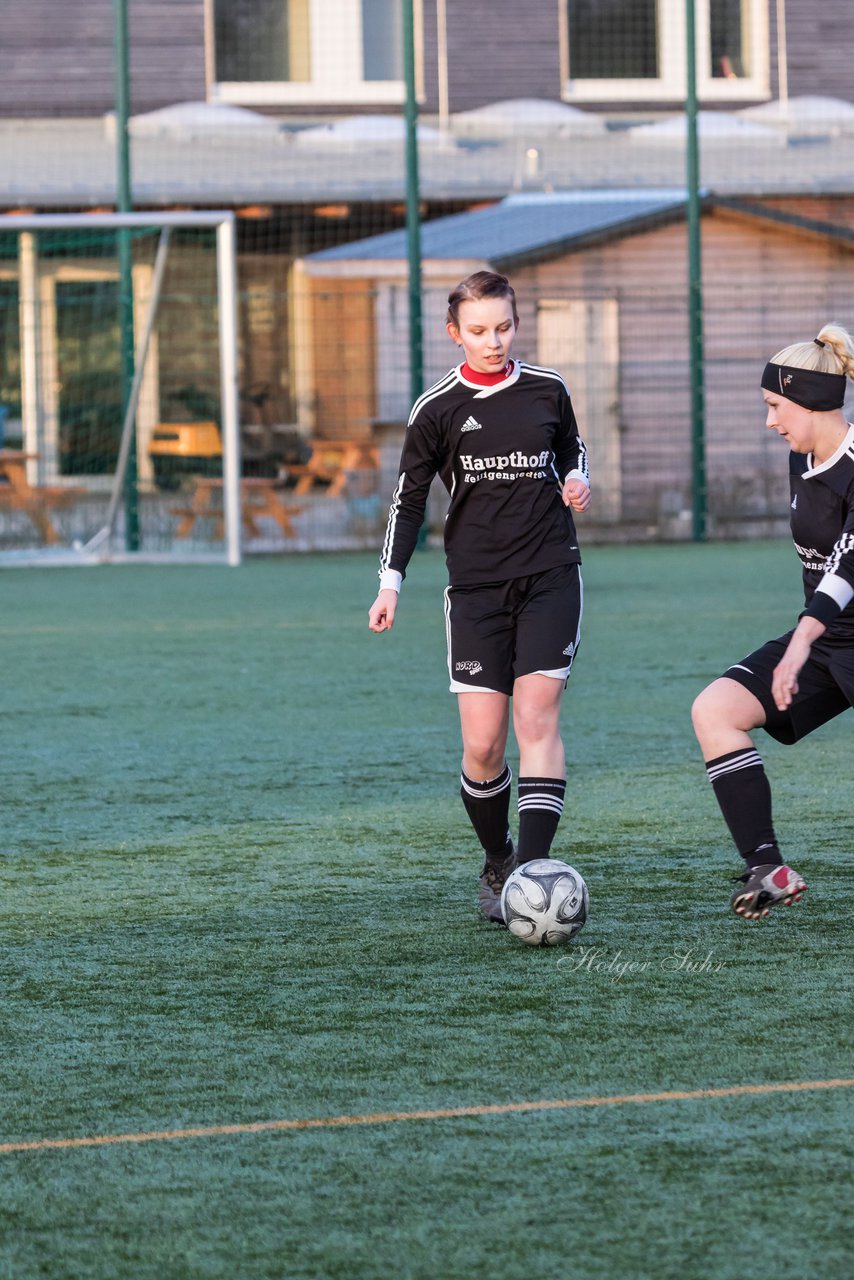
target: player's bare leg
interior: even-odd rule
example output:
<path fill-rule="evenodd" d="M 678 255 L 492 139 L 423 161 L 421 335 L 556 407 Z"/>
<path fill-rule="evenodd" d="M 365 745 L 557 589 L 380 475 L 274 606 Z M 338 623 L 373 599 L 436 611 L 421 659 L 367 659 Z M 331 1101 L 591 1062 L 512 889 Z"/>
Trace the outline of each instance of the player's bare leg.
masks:
<path fill-rule="evenodd" d="M 728 752 L 747 749 L 754 746 L 749 732 L 765 723 L 765 713 L 759 700 L 744 686 L 732 679 L 721 676 L 700 693 L 693 704 L 692 713 L 693 727 L 706 762 Z"/>
<path fill-rule="evenodd" d="M 565 681 L 537 673 L 517 677 L 514 687 L 514 729 L 520 753 L 520 771 L 518 790 L 520 826 L 517 858 L 520 863 L 548 857 L 563 808 L 566 782 L 565 753 L 560 731 L 560 708 Z"/>
<path fill-rule="evenodd" d="M 504 765 L 509 723 L 509 698 L 501 693 L 472 690 L 458 695 L 458 703 L 463 743 L 463 771 L 474 781 L 483 782 L 495 777 Z"/>
<path fill-rule="evenodd" d="M 564 685 L 562 680 L 536 673 L 519 677 L 514 684 L 514 731 L 520 751 L 520 774 L 534 774 L 565 778 L 565 752 L 560 730 L 560 711 Z"/>

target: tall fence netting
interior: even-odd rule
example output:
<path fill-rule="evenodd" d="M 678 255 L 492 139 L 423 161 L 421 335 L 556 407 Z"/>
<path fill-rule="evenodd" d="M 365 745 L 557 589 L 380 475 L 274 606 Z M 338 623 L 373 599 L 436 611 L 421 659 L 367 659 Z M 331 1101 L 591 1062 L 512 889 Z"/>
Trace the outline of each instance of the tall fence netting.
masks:
<path fill-rule="evenodd" d="M 758 380 L 767 358 L 834 318 L 854 329 L 854 112 L 847 68 L 827 41 L 812 40 L 812 10 L 805 0 L 695 0 L 702 265 L 703 403 L 692 397 L 686 173 L 686 0 L 569 0 L 557 5 L 415 0 L 415 34 L 424 383 L 430 385 L 458 359 L 444 328 L 447 292 L 467 272 L 489 265 L 511 276 L 522 314 L 515 354 L 564 374 L 590 451 L 595 505 L 583 518 L 587 539 L 691 538 L 699 502 L 711 536 L 742 537 L 783 531 L 787 512 L 784 446 L 766 430 Z M 412 396 L 406 195 L 413 196 L 405 149 L 403 6 L 395 0 L 226 0 L 175 6 L 156 30 L 146 0 L 131 8 L 131 145 L 136 203 L 233 209 L 237 218 L 237 359 L 246 552 L 376 546 L 381 536 Z M 115 249 L 96 236 L 88 243 L 39 237 L 40 434 L 25 439 L 22 424 L 33 412 L 22 331 L 20 237 L 4 236 L 0 274 L 0 410 L 5 448 L 40 454 L 27 464 L 32 483 L 67 489 L 52 518 L 64 538 L 86 542 L 104 498 L 123 418 Z M 214 512 L 192 519 L 200 484 L 222 476 L 214 253 L 202 233 L 185 232 L 172 249 L 135 429 L 142 543 L 151 549 L 213 545 L 223 534 Z M 79 147 L 111 147 L 109 82 L 99 94 L 80 80 L 75 91 L 45 82 L 19 97 L 18 135 L 33 155 L 59 137 L 69 174 Z M 21 548 L 44 537 L 27 513 L 0 501 L 0 548 Z M 141 317 L 156 244 L 154 233 L 134 238 L 134 315 Z M 445 503 L 438 487 L 429 509 L 429 534 L 439 540 Z M 264 508 L 257 481 L 265 481 L 279 506 Z M 705 462 L 704 488 L 698 491 L 697 436 Z M 45 208 L 57 175 L 44 173 Z"/>

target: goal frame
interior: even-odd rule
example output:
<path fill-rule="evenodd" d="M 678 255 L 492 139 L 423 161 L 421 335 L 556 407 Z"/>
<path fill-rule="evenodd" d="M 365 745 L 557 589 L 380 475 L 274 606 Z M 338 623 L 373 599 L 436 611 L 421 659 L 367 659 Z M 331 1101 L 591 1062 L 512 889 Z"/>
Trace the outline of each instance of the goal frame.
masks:
<path fill-rule="evenodd" d="M 240 454 L 237 317 L 236 214 L 228 209 L 207 211 L 52 214 L 0 214 L 0 232 L 22 235 L 54 230 L 151 230 L 213 228 L 216 236 L 217 290 L 223 477 L 224 559 L 230 567 L 241 563 Z M 114 529 L 107 524 L 82 552 L 70 553 L 62 563 L 89 563 L 93 561 L 142 560 L 147 558 L 144 551 L 118 554 L 112 544 Z M 26 279 L 24 266 L 20 267 L 21 317 L 37 306 L 35 283 Z M 35 351 L 24 348 L 28 326 L 22 324 L 22 383 L 37 376 Z M 137 352 L 137 368 L 144 366 L 148 336 L 153 326 L 157 301 L 155 296 Z M 124 428 L 133 429 L 135 407 L 132 393 Z M 162 552 L 156 559 L 175 562 L 186 557 Z M 28 563 L 46 563 L 45 556 L 34 553 Z"/>

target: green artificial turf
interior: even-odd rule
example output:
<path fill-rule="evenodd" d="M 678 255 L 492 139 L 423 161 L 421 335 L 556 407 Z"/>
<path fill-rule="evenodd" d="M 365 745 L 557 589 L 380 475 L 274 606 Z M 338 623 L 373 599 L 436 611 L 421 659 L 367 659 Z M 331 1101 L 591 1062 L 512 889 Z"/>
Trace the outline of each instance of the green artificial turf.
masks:
<path fill-rule="evenodd" d="M 0 577 L 3 660 L 0 1143 L 331 1117 L 852 1077 L 850 717 L 842 717 L 790 752 L 761 736 L 784 851 L 811 886 L 804 903 L 751 926 L 726 909 L 736 864 L 689 728 L 691 698 L 729 663 L 789 625 L 799 606 L 797 558 L 785 543 L 592 549 L 586 554 L 584 638 L 564 707 L 570 784 L 555 851 L 581 869 L 591 889 L 591 919 L 570 948 L 536 951 L 479 920 L 474 905 L 479 861 L 458 795 L 459 735 L 445 666 L 441 555 L 419 552 L 408 576 L 393 634 L 372 637 L 365 622 L 377 580 L 374 556 L 295 557 L 224 567 L 14 571 Z M 597 1280 L 803 1280 L 851 1276 L 849 1159 L 854 1095 L 845 1088 L 215 1136 L 0 1154 L 0 1279 L 256 1277 L 457 1280 L 582 1276 Z"/>

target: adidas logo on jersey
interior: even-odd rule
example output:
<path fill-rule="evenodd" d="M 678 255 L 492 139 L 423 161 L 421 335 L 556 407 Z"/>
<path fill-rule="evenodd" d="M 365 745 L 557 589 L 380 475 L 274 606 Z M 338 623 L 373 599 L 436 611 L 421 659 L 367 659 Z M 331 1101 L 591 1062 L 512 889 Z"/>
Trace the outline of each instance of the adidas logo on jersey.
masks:
<path fill-rule="evenodd" d="M 482 429 L 482 425 L 473 416 L 469 416 L 461 428 L 461 432 L 467 432 Z"/>

